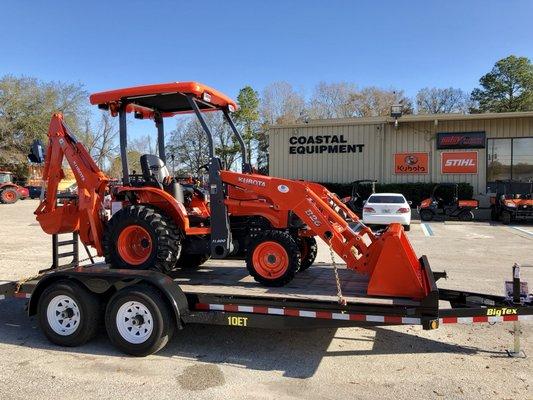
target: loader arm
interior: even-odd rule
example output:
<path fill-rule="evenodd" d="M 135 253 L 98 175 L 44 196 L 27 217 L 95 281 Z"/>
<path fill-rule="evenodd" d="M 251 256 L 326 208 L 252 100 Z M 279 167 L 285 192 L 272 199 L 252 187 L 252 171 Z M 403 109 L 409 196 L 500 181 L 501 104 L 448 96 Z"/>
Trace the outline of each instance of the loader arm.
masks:
<path fill-rule="evenodd" d="M 48 146 L 43 173 L 43 185 L 46 185 L 46 193 L 35 212 L 37 220 L 45 232 L 49 234 L 57 234 L 78 231 L 83 244 L 95 247 L 99 256 L 103 254 L 101 242 L 103 230 L 103 202 L 109 179 L 99 168 L 83 145 L 73 135 L 65 124 L 61 114 L 57 113 L 52 116 L 48 133 Z M 77 198 L 67 198 L 58 203 L 57 191 L 59 183 L 65 176 L 61 166 L 65 158 L 74 173 L 78 188 Z"/>
<path fill-rule="evenodd" d="M 370 277 L 367 293 L 371 295 L 423 298 L 429 293 L 428 279 L 400 224 L 393 224 L 381 235 L 376 235 L 366 226 L 332 193 L 320 185 L 301 181 L 296 181 L 260 175 L 238 173 L 230 171 L 220 171 L 224 183 L 242 188 L 263 197 L 274 210 L 286 212 L 292 211 L 304 222 L 313 233 L 321 237 L 346 263 L 348 268 L 355 270 Z"/>

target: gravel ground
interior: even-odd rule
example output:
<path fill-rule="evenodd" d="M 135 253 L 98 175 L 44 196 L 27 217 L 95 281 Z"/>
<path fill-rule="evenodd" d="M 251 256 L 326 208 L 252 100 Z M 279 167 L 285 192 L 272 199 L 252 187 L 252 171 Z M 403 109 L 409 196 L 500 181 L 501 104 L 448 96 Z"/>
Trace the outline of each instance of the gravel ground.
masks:
<path fill-rule="evenodd" d="M 0 399 L 81 399 L 94 398 L 105 399 L 156 398 L 160 399 L 211 398 L 259 399 L 282 398 L 327 399 L 480 399 L 516 399 L 533 398 L 533 365 L 530 359 L 509 359 L 504 351 L 511 346 L 510 324 L 448 325 L 434 331 L 423 331 L 418 327 L 354 328 L 307 331 L 276 331 L 209 326 L 191 326 L 176 334 L 168 347 L 156 355 L 140 359 L 127 357 L 114 350 L 103 333 L 89 344 L 76 349 L 64 349 L 49 344 L 37 328 L 35 319 L 25 316 L 23 300 L 4 300 L 0 305 Z M 431 223 L 432 237 L 421 224 L 413 224 L 409 237 L 418 255 L 426 254 L 434 270 L 446 270 L 451 278 L 438 284 L 443 287 L 457 288 L 501 294 L 504 280 L 510 278 L 511 266 L 515 262 L 533 266 L 533 228 L 529 226 L 507 227 L 485 223 Z M 32 214 L 38 202 L 28 200 L 12 205 L 0 205 L 0 280 L 21 279 L 49 265 L 51 257 L 50 238 L 41 231 Z M 522 344 L 526 354 L 533 355 L 532 325 L 524 323 Z M 523 268 L 523 278 L 533 282 L 533 268 Z M 319 261 L 330 261 L 327 249 L 320 247 Z"/>

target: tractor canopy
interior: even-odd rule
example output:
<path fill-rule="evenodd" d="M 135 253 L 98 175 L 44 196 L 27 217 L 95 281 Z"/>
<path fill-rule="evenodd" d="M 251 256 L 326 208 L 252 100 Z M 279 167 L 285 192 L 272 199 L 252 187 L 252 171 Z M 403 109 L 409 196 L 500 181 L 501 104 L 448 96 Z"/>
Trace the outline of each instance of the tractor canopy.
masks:
<path fill-rule="evenodd" d="M 125 107 L 127 112 L 133 112 L 138 119 L 154 118 L 155 112 L 164 117 L 170 117 L 178 114 L 195 112 L 188 99 L 188 95 L 194 97 L 198 106 L 201 111 L 227 110 L 231 112 L 237 110 L 237 105 L 231 98 L 212 88 L 197 82 L 172 82 L 168 83 L 138 86 L 95 93 L 90 96 L 90 102 L 102 109 L 110 110 L 113 115 L 117 115 L 120 107 Z"/>

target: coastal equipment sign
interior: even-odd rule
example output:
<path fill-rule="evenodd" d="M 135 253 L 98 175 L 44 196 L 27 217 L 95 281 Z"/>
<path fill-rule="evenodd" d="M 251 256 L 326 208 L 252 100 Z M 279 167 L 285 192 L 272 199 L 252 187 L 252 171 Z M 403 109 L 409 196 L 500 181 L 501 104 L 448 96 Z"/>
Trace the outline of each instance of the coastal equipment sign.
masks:
<path fill-rule="evenodd" d="M 478 171 L 478 151 L 468 151 L 466 152 L 441 152 L 441 172 L 444 174 L 476 174 Z"/>
<path fill-rule="evenodd" d="M 289 139 L 289 154 L 315 154 L 328 153 L 332 154 L 341 153 L 362 153 L 365 144 L 351 144 L 345 139 L 344 135 L 340 135 L 319 135 L 291 136 Z"/>
<path fill-rule="evenodd" d="M 414 153 L 398 153 L 394 154 L 394 174 L 425 174 L 429 173 L 429 157 L 428 153 L 424 152 L 418 152 Z"/>
<path fill-rule="evenodd" d="M 477 131 L 473 132 L 437 132 L 437 149 L 478 149 L 485 148 L 485 131 Z"/>

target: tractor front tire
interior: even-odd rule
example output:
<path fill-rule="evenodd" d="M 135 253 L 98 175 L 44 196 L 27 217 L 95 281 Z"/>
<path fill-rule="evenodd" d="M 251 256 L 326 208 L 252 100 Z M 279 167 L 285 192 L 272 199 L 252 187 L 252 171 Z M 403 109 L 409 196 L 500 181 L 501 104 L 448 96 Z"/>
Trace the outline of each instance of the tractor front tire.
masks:
<path fill-rule="evenodd" d="M 419 214 L 422 221 L 429 221 L 433 220 L 434 216 L 433 212 L 429 210 L 425 209 L 422 210 L 421 209 Z"/>
<path fill-rule="evenodd" d="M 16 202 L 19 198 L 19 196 L 16 190 L 12 188 L 8 187 L 0 192 L 0 202 L 4 204 L 12 204 Z"/>
<path fill-rule="evenodd" d="M 298 245 L 291 235 L 285 232 L 270 230 L 261 233 L 256 236 L 251 243 L 246 255 L 246 263 L 248 271 L 254 278 L 258 282 L 266 286 L 276 287 L 283 286 L 291 281 L 301 266 L 301 254 Z"/>
<path fill-rule="evenodd" d="M 106 262 L 111 264 L 113 268 L 122 269 L 154 270 L 164 273 L 170 272 L 174 267 L 180 255 L 181 249 L 179 230 L 174 222 L 156 209 L 142 205 L 130 205 L 116 212 L 109 222 L 104 233 L 103 245 Z"/>
<path fill-rule="evenodd" d="M 310 267 L 314 262 L 316 258 L 318 250 L 318 246 L 315 237 L 302 237 L 298 239 L 301 256 L 301 263 L 299 271 L 300 272 L 304 271 Z"/>
<path fill-rule="evenodd" d="M 473 221 L 474 219 L 474 215 L 472 211 L 466 210 L 467 211 L 462 211 L 459 215 L 459 220 L 462 221 Z"/>

